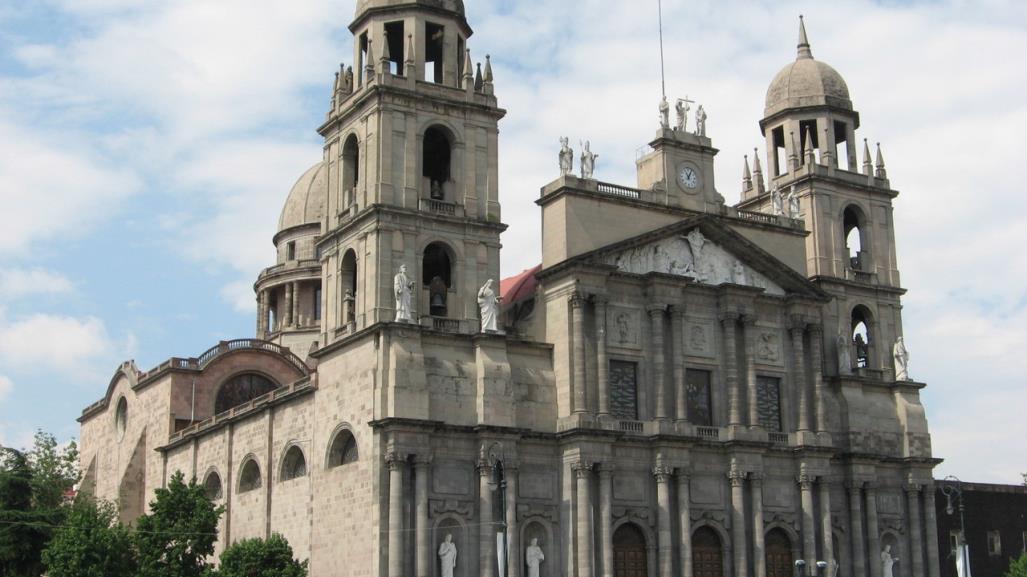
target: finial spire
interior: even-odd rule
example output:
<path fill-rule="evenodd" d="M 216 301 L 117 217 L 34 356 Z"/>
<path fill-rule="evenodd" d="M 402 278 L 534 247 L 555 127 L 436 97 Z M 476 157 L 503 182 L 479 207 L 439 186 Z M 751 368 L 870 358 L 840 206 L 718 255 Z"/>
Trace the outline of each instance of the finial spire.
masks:
<path fill-rule="evenodd" d="M 744 155 L 743 170 L 743 191 L 748 192 L 752 190 L 753 186 L 752 177 L 750 171 L 748 159 L 747 155 Z"/>
<path fill-rule="evenodd" d="M 464 90 L 470 91 L 473 90 L 473 66 L 471 56 L 471 52 L 468 47 L 465 51 L 465 56 L 463 68 L 463 82 L 462 86 Z"/>
<path fill-rule="evenodd" d="M 405 64 L 415 64 L 415 58 L 413 38 L 413 34 L 408 34 Z"/>
<path fill-rule="evenodd" d="M 490 59 L 490 55 L 486 54 L 486 58 L 484 70 L 484 81 L 483 90 L 485 94 L 490 95 L 494 94 L 494 77 Z"/>
<path fill-rule="evenodd" d="M 869 146 L 866 138 L 864 138 L 863 165 L 862 163 L 863 174 L 870 177 L 873 173 L 873 168 Z"/>
<path fill-rule="evenodd" d="M 484 84 L 483 76 L 482 71 L 482 66 L 479 61 L 476 66 L 476 70 L 474 82 L 474 88 L 475 92 L 481 92 L 483 88 Z"/>
<path fill-rule="evenodd" d="M 816 163 L 816 157 L 814 145 L 812 138 L 812 134 L 809 128 L 807 127 L 805 134 L 803 145 L 803 156 L 807 165 L 811 167 Z"/>
<path fill-rule="evenodd" d="M 875 177 L 883 179 L 887 179 L 887 174 L 883 157 L 879 141 L 876 146 L 876 164 Z"/>
<path fill-rule="evenodd" d="M 762 174 L 762 169 L 757 147 L 754 149 L 753 176 L 756 182 L 757 195 L 761 195 L 765 193 L 765 187 Z"/>
<path fill-rule="evenodd" d="M 798 47 L 798 52 L 797 59 L 812 59 L 813 57 L 805 28 L 803 15 L 799 16 L 800 21 Z"/>

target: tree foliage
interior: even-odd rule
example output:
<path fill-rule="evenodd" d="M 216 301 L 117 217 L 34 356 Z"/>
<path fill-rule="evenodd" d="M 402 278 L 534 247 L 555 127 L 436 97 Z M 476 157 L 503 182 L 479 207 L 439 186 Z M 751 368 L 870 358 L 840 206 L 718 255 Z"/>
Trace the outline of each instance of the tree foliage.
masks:
<path fill-rule="evenodd" d="M 1005 574 L 1005 577 L 1027 577 L 1027 553 L 1023 553 L 1019 558 L 1011 560 L 1009 567 Z"/>
<path fill-rule="evenodd" d="M 33 475 L 28 459 L 24 453 L 7 448 L 0 447 L 0 575 L 15 577 L 35 575 L 39 575 L 41 566 L 40 557 L 48 537 L 46 528 L 52 519 L 32 509 L 32 497 Z"/>
<path fill-rule="evenodd" d="M 34 436 L 34 445 L 26 454 L 33 474 L 32 487 L 33 506 L 38 509 L 57 509 L 62 505 L 66 492 L 74 487 L 79 478 L 79 452 L 76 444 L 73 440 L 61 448 L 53 435 L 38 429 Z"/>
<path fill-rule="evenodd" d="M 55 534 L 43 553 L 42 558 L 49 577 L 134 577 L 136 561 L 130 531 L 119 522 L 116 508 L 112 503 L 95 501 L 86 496 L 77 500 L 68 510 L 64 524 Z"/>
<path fill-rule="evenodd" d="M 285 538 L 276 533 L 266 540 L 260 539 L 245 539 L 235 543 L 224 550 L 220 558 L 220 569 L 212 574 L 218 577 L 307 577 L 307 561 L 301 562 L 293 558 L 293 550 Z"/>
<path fill-rule="evenodd" d="M 195 478 L 186 485 L 182 472 L 177 472 L 171 478 L 167 488 L 157 489 L 155 498 L 150 504 L 151 514 L 141 516 L 136 523 L 135 540 L 139 558 L 138 577 L 200 577 L 206 569 L 206 558 L 213 554 L 217 533 L 217 524 L 223 509 L 215 506 L 206 496 L 202 485 L 197 484 Z"/>

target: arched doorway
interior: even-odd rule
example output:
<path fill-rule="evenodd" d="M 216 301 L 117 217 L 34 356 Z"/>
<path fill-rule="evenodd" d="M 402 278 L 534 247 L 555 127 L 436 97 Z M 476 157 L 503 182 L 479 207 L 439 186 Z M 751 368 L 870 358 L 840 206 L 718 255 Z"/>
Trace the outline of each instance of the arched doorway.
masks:
<path fill-rule="evenodd" d="M 766 571 L 767 577 L 791 577 L 793 569 L 793 560 L 790 540 L 786 533 L 780 529 L 773 529 L 765 536 L 766 566 Z"/>
<path fill-rule="evenodd" d="M 704 526 L 696 530 L 692 535 L 693 577 L 723 577 L 723 554 L 721 540 L 715 531 L 709 527 Z"/>
<path fill-rule="evenodd" d="M 646 540 L 644 535 L 638 527 L 631 523 L 626 523 L 617 529 L 613 535 L 614 577 L 648 577 Z"/>

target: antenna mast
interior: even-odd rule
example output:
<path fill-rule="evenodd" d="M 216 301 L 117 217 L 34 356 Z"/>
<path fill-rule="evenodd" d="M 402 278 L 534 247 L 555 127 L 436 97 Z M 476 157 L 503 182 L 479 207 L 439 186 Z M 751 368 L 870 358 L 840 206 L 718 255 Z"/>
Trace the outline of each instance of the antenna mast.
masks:
<path fill-rule="evenodd" d="M 659 24 L 660 57 L 661 73 L 661 91 L 664 98 L 666 97 L 665 75 L 664 58 L 663 33 L 662 26 L 662 0 L 658 0 Z"/>

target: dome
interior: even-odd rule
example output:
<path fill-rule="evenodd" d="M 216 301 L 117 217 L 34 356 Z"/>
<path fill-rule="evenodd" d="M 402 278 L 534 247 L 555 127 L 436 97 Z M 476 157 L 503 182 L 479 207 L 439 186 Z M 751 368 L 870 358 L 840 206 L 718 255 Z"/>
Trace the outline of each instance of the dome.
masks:
<path fill-rule="evenodd" d="M 852 110 L 852 106 L 847 85 L 841 75 L 829 65 L 814 59 L 806 35 L 805 29 L 800 16 L 800 33 L 797 60 L 784 67 L 775 77 L 767 91 L 765 105 L 765 116 L 770 116 L 785 109 L 823 105 Z"/>
<path fill-rule="evenodd" d="M 432 8 L 456 13 L 461 17 L 465 17 L 465 12 L 463 0 L 358 0 L 356 10 L 356 19 L 360 19 L 363 14 L 368 11 L 378 9 L 398 8 L 403 7 L 414 6 Z"/>
<path fill-rule="evenodd" d="M 324 207 L 327 196 L 327 173 L 325 163 L 319 162 L 306 171 L 299 179 L 291 190 L 281 213 L 278 229 L 279 232 L 306 224 L 320 224 L 321 218 L 324 213 Z"/>

